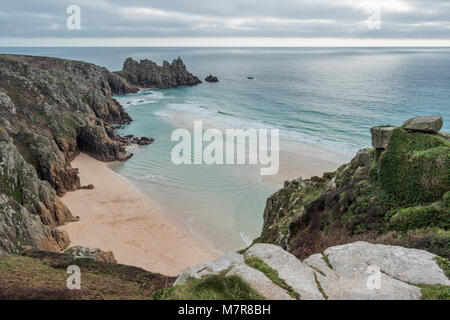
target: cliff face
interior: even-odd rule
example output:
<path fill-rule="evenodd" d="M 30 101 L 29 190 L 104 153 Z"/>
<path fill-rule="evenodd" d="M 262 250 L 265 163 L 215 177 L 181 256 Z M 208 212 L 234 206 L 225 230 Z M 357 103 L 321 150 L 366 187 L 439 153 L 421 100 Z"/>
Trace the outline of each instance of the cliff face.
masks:
<path fill-rule="evenodd" d="M 450 142 L 445 134 L 402 127 L 373 127 L 373 142 L 375 149 L 361 150 L 351 162 L 342 166 L 337 171 L 306 180 L 299 179 L 287 182 L 283 188 L 269 198 L 264 213 L 264 226 L 260 241 L 279 245 L 302 259 L 311 254 L 323 252 L 327 247 L 359 240 L 390 244 L 395 244 L 425 249 L 448 258 L 450 254 L 450 169 Z"/>
<path fill-rule="evenodd" d="M 101 67 L 87 63 L 53 58 L 10 55 L 0 55 L 0 171 L 1 183 L 0 247 L 9 252 L 20 251 L 25 245 L 54 251 L 66 248 L 70 242 L 67 234 L 60 232 L 54 228 L 75 219 L 57 196 L 80 187 L 80 181 L 76 169 L 71 168 L 70 162 L 81 151 L 86 152 L 97 159 L 105 161 L 123 160 L 130 156 L 125 151 L 123 143 L 116 139 L 111 125 L 130 122 L 131 118 L 111 96 L 115 93 L 137 92 L 136 88 L 118 76 Z"/>
<path fill-rule="evenodd" d="M 0 59 L 1 125 L 13 139 L 15 144 L 26 160 L 34 165 L 41 179 L 48 181 L 60 195 L 80 187 L 76 170 L 72 169 L 69 163 L 79 152 L 83 151 L 100 160 L 106 161 L 121 160 L 127 157 L 121 144 L 115 140 L 110 126 L 115 123 L 123 123 L 131 121 L 130 117 L 112 97 L 114 93 L 135 92 L 137 89 L 104 68 L 87 63 L 53 58 L 1 55 Z"/>
<path fill-rule="evenodd" d="M 45 250 L 58 251 L 67 247 L 69 243 L 68 235 L 52 228 L 76 220 L 58 198 L 55 191 L 48 182 L 40 180 L 34 167 L 25 161 L 13 143 L 13 139 L 8 135 L 4 129 L 0 129 L 0 179 L 1 183 L 0 200 L 0 248 L 9 252 L 18 252 L 25 246 L 31 246 Z"/>
<path fill-rule="evenodd" d="M 163 66 L 159 66 L 155 63 L 149 60 L 145 59 L 138 62 L 129 57 L 124 63 L 122 71 L 116 72 L 116 74 L 124 78 L 130 83 L 141 87 L 154 88 L 172 88 L 182 86 L 190 86 L 200 84 L 201 82 L 197 77 L 188 72 L 181 58 L 176 59 L 171 64 L 166 61 L 163 62 Z"/>
<path fill-rule="evenodd" d="M 0 251 L 17 252 L 28 246 L 54 251 L 67 248 L 71 240 L 66 233 L 58 231 L 57 227 L 75 219 L 57 196 L 81 188 L 77 170 L 71 167 L 70 163 L 80 152 L 84 152 L 101 161 L 127 160 L 130 156 L 123 148 L 131 142 L 114 134 L 114 125 L 128 123 L 132 120 L 112 95 L 134 93 L 141 87 L 172 87 L 201 83 L 198 79 L 187 71 L 181 59 L 176 60 L 171 64 L 165 62 L 162 68 L 147 60 L 143 60 L 140 64 L 129 58 L 125 63 L 123 72 L 113 73 L 104 68 L 85 62 L 54 58 L 16 55 L 0 55 L 0 240 Z M 152 139 L 137 139 L 138 144 L 150 144 Z"/>

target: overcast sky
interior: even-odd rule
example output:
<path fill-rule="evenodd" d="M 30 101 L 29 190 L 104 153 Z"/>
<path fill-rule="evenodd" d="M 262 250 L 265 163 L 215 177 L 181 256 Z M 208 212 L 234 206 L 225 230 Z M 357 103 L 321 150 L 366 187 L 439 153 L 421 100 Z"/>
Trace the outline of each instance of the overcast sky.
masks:
<path fill-rule="evenodd" d="M 35 1 L 13 0 L 0 0 L 0 45 L 144 45 L 308 45 L 371 44 L 380 45 L 411 44 L 450 45 L 450 0 L 233 0 L 69 0 L 43 0 Z M 81 30 L 67 29 L 68 5 L 77 5 L 80 9 Z"/>

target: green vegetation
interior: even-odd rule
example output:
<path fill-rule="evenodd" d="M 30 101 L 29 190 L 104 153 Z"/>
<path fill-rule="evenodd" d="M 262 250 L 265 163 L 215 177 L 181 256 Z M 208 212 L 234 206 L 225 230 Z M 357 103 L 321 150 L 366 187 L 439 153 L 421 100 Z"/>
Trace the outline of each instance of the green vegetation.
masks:
<path fill-rule="evenodd" d="M 284 280 L 280 278 L 277 271 L 271 268 L 262 260 L 256 257 L 245 258 L 245 263 L 251 267 L 263 273 L 275 284 L 280 287 L 284 289 L 288 292 L 290 296 L 296 299 L 300 299 L 300 294 L 298 293 L 288 285 L 286 284 Z"/>
<path fill-rule="evenodd" d="M 391 229 L 402 231 L 412 230 L 427 227 L 437 227 L 447 229 L 450 224 L 450 207 L 442 201 L 436 202 L 426 206 L 420 206 L 402 209 L 398 211 L 395 215 L 390 218 Z"/>
<path fill-rule="evenodd" d="M 449 286 L 441 285 L 417 285 L 421 290 L 422 296 L 422 300 L 450 300 L 450 288 Z"/>
<path fill-rule="evenodd" d="M 449 279 L 450 277 L 450 260 L 446 258 L 441 257 L 437 257 L 436 260 L 436 261 L 440 267 L 444 272 Z"/>
<path fill-rule="evenodd" d="M 182 285 L 176 286 L 166 289 L 161 289 L 153 294 L 153 299 L 158 300 L 261 300 L 263 299 L 249 284 L 239 277 L 235 275 L 231 276 L 225 276 L 226 271 L 216 275 L 209 275 L 205 276 L 200 279 L 192 278 L 188 279 L 186 283 Z"/>
<path fill-rule="evenodd" d="M 450 258 L 450 234 L 448 230 L 450 222 L 450 141 L 440 135 L 421 133 L 412 133 L 398 127 L 392 133 L 387 150 L 362 150 L 347 164 L 343 165 L 335 172 L 305 180 L 299 179 L 287 182 L 283 188 L 269 198 L 264 215 L 265 222 L 260 242 L 267 242 L 290 248 L 290 252 L 302 259 L 329 247 L 359 240 L 387 244 L 401 245 L 427 250 L 446 258 Z"/>
<path fill-rule="evenodd" d="M 99 263 L 89 259 L 72 260 L 69 255 L 46 252 L 33 252 L 28 256 L 12 255 L 0 259 L 0 299 L 123 299 L 151 299 L 152 294 L 158 289 L 171 286 L 175 278 L 167 277 L 149 272 L 139 268 L 117 264 L 111 264 Z M 66 283 L 68 276 L 66 269 L 68 265 L 79 265 L 82 275 L 81 290 L 67 290 Z"/>
<path fill-rule="evenodd" d="M 322 258 L 330 269 L 333 269 L 333 267 L 330 262 L 327 255 L 323 255 L 323 258 Z"/>
<path fill-rule="evenodd" d="M 329 297 L 328 296 L 323 289 L 323 288 L 320 283 L 317 277 L 317 275 L 318 274 L 314 273 L 315 281 L 319 291 L 320 291 L 325 300 L 328 300 Z"/>
<path fill-rule="evenodd" d="M 19 203 L 20 204 L 22 204 L 24 199 L 23 198 L 23 194 L 20 188 L 16 187 L 13 191 L 11 195 L 15 201 Z"/>
<path fill-rule="evenodd" d="M 409 133 L 405 130 L 401 128 L 397 128 L 392 133 L 388 148 L 382 155 L 380 159 L 378 177 L 381 184 L 384 190 L 403 206 L 409 206 L 437 201 L 448 191 L 450 182 L 450 142 L 438 135 L 419 133 Z"/>

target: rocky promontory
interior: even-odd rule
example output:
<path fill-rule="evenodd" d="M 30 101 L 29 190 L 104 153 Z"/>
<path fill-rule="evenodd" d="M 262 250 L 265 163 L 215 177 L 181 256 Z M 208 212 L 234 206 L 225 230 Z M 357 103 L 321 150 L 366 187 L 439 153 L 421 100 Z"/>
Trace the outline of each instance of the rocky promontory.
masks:
<path fill-rule="evenodd" d="M 195 76 L 188 72 L 186 67 L 181 58 L 176 59 L 171 63 L 164 61 L 162 66 L 158 66 L 155 62 L 145 59 L 138 62 L 131 58 L 127 58 L 123 65 L 123 70 L 115 73 L 132 84 L 140 87 L 151 88 L 158 88 L 162 89 L 167 88 L 173 88 L 181 86 L 193 86 L 201 83 L 201 81 Z"/>
<path fill-rule="evenodd" d="M 114 126 L 130 122 L 131 119 L 118 102 L 113 99 L 113 95 L 138 92 L 138 88 L 124 79 L 102 67 L 80 61 L 43 57 L 16 55 L 0 55 L 0 186 L 1 190 L 0 245 L 3 251 L 17 252 L 28 246 L 45 250 L 58 251 L 66 248 L 71 242 L 66 232 L 57 231 L 57 227 L 75 219 L 58 197 L 81 187 L 77 169 L 72 168 L 70 163 L 80 152 L 84 152 L 101 161 L 125 160 L 131 156 L 125 149 L 126 144 L 114 132 Z M 150 138 L 137 139 L 137 143 L 144 145 L 153 142 Z"/>
<path fill-rule="evenodd" d="M 124 147 L 134 143 L 143 146 L 151 144 L 154 139 L 146 137 L 120 137 L 115 132 L 116 127 L 133 121 L 112 95 L 135 93 L 143 88 L 168 88 L 201 83 L 199 79 L 187 71 L 183 62 L 179 57 L 170 64 L 166 61 L 161 68 L 149 60 L 143 60 L 139 63 L 130 58 L 125 61 L 123 71 L 114 73 L 102 67 L 86 62 L 46 57 L 2 54 L 0 58 L 0 192 L 1 205 L 0 226 L 0 252 L 18 252 L 28 247 L 59 252 L 69 246 L 71 240 L 66 232 L 59 231 L 57 227 L 76 219 L 58 198 L 67 192 L 94 186 L 81 187 L 77 169 L 72 168 L 70 162 L 82 151 L 101 161 L 123 161 L 132 156 Z"/>
<path fill-rule="evenodd" d="M 379 126 L 371 128 L 373 149 L 361 149 L 351 161 L 343 165 L 335 172 L 326 173 L 321 177 L 286 181 L 283 188 L 268 198 L 264 214 L 264 224 L 261 236 L 249 247 L 237 253 L 226 254 L 217 260 L 186 269 L 179 276 L 171 290 L 163 293 L 166 300 L 186 296 L 194 287 L 202 293 L 189 293 L 188 298 L 210 294 L 208 290 L 220 295 L 218 282 L 225 286 L 232 281 L 239 290 L 247 292 L 238 298 L 249 298 L 317 300 L 390 299 L 398 300 L 433 299 L 450 300 L 450 175 L 450 141 L 447 134 L 440 133 L 443 123 L 442 117 L 437 116 L 411 118 L 401 126 Z M 243 280 L 250 286 L 245 288 L 235 277 Z M 156 297 L 164 296 L 157 293 Z"/>
<path fill-rule="evenodd" d="M 425 249 L 446 258 L 450 258 L 450 175 L 450 143 L 448 136 L 439 132 L 442 126 L 442 118 L 438 116 L 413 118 L 400 127 L 390 126 L 379 126 L 371 128 L 373 149 L 364 149 L 359 151 L 351 162 L 342 166 L 335 172 L 326 173 L 321 177 L 313 177 L 309 179 L 298 179 L 286 182 L 284 187 L 268 199 L 264 213 L 264 226 L 260 241 L 280 245 L 301 259 L 318 252 L 323 252 L 327 247 L 360 240 Z"/>

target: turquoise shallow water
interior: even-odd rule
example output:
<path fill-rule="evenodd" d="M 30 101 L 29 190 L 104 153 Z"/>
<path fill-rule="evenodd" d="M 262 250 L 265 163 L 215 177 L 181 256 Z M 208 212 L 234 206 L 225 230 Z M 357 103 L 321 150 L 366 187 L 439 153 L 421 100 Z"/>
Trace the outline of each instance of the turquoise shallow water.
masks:
<path fill-rule="evenodd" d="M 230 250 L 242 247 L 259 234 L 262 226 L 262 216 L 267 196 L 276 190 L 276 186 L 261 183 L 257 168 L 250 166 L 175 166 L 170 161 L 170 151 L 174 144 L 169 138 L 173 130 L 195 119 L 204 119 L 221 126 L 231 128 L 279 128 L 282 140 L 301 142 L 337 152 L 348 158 L 361 147 L 370 146 L 370 126 L 388 124 L 398 125 L 412 116 L 434 114 L 444 115 L 444 131 L 450 131 L 450 48 L 245 48 L 1 48 L 1 52 L 54 56 L 89 61 L 117 71 L 128 56 L 138 59 L 148 58 L 158 63 L 181 56 L 191 72 L 203 78 L 211 73 L 220 79 L 219 83 L 179 89 L 148 91 L 136 95 L 117 98 L 135 120 L 120 133 L 155 137 L 155 143 L 149 147 L 136 148 L 132 159 L 113 168 L 126 177 L 165 212 L 189 227 L 199 237 L 211 241 L 218 250 Z"/>

